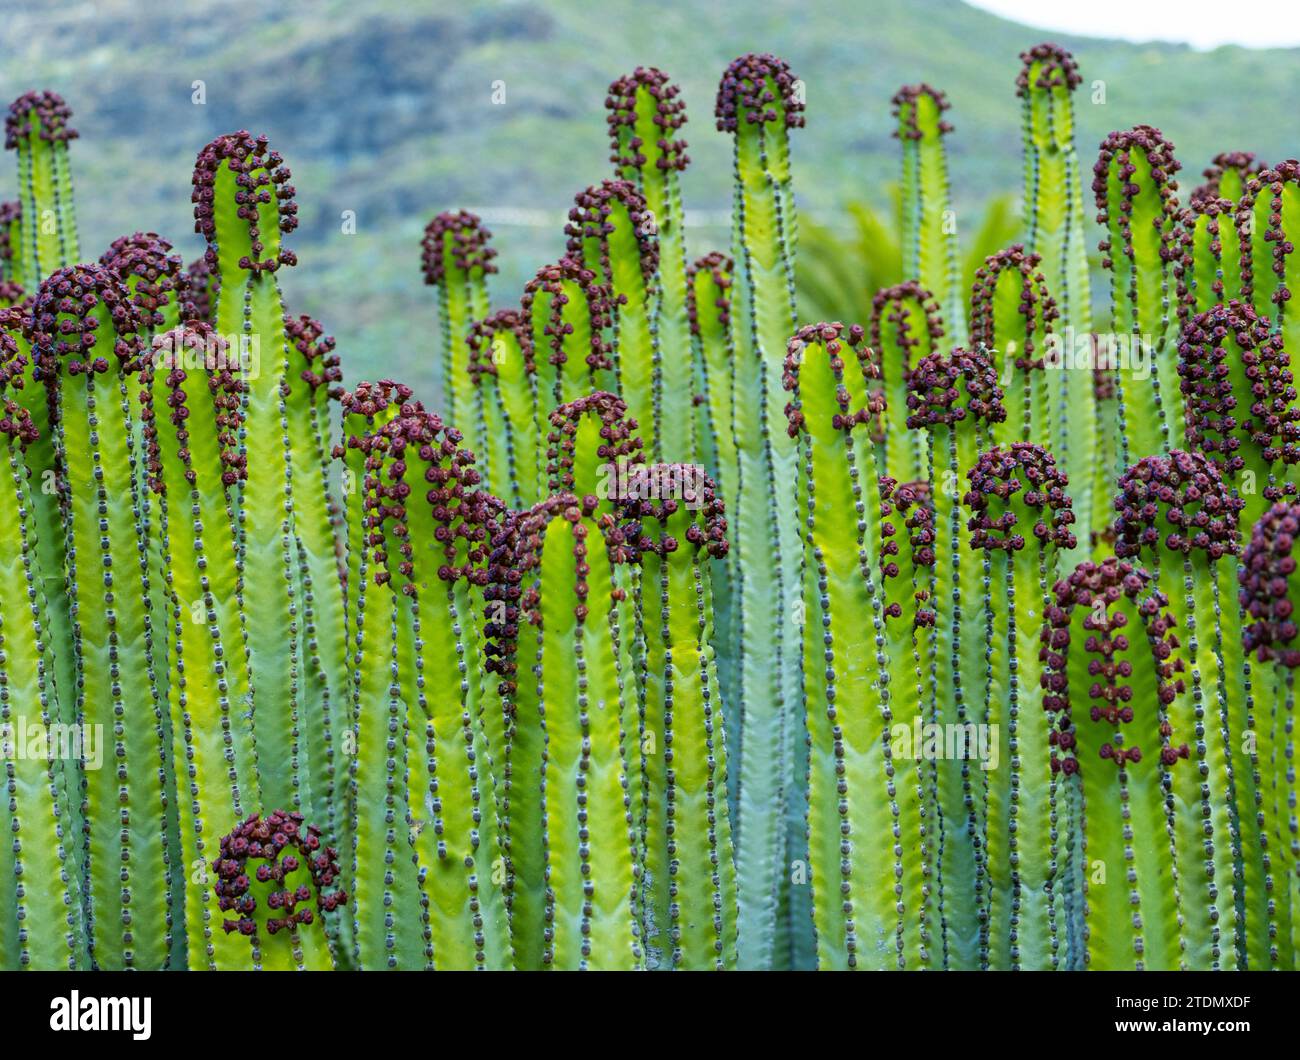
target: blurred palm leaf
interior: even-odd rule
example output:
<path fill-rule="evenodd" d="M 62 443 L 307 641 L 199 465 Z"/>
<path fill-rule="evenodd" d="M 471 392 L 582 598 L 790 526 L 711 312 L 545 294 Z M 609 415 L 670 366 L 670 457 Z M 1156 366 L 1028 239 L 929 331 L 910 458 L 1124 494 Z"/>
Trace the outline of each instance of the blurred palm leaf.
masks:
<path fill-rule="evenodd" d="M 893 218 L 887 219 L 871 205 L 858 201 L 845 207 L 843 228 L 834 228 L 800 219 L 796 282 L 800 319 L 804 322 L 837 321 L 866 324 L 870 317 L 872 297 L 879 290 L 909 278 L 902 275 L 898 192 L 891 184 L 888 195 L 893 204 Z M 976 270 L 989 255 L 1004 248 L 1021 236 L 1021 224 L 1014 195 L 1001 195 L 988 201 L 972 236 L 960 239 L 966 249 L 961 263 L 963 291 L 970 292 Z"/>

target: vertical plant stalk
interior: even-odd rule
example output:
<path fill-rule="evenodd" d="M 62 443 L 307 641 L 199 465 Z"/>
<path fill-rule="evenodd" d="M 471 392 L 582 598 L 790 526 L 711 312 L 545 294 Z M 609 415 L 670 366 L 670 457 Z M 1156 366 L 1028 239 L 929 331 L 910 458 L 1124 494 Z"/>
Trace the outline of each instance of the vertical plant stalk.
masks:
<path fill-rule="evenodd" d="M 1211 310 L 1216 305 L 1240 299 L 1242 295 L 1242 270 L 1241 249 L 1236 226 L 1236 205 L 1228 199 L 1194 193 L 1189 207 L 1180 212 L 1178 229 L 1179 252 L 1175 262 L 1175 274 L 1177 281 L 1178 316 L 1181 327 L 1185 327 L 1192 316 Z"/>
<path fill-rule="evenodd" d="M 249 360 L 240 447 L 248 477 L 236 487 L 235 508 L 239 574 L 237 596 L 248 629 L 247 663 L 257 695 L 258 745 L 263 804 L 291 812 L 310 811 L 315 805 L 309 783 L 306 677 L 310 661 L 303 660 L 303 597 L 296 540 L 290 397 L 294 390 L 292 356 L 284 325 L 285 313 L 275 271 L 296 264 L 296 255 L 281 246 L 280 236 L 297 228 L 296 206 L 288 168 L 266 139 L 241 131 L 216 138 L 199 153 L 192 183 L 196 229 L 208 242 L 204 260 L 220 280 L 214 327 L 220 335 L 236 337 L 238 356 Z"/>
<path fill-rule="evenodd" d="M 1234 727 L 1242 727 L 1241 707 L 1229 707 L 1227 670 L 1223 653 L 1222 609 L 1216 593 L 1219 563 L 1234 567 L 1241 550 L 1237 525 L 1241 503 L 1226 487 L 1215 464 L 1203 454 L 1175 450 L 1167 456 L 1143 457 L 1121 476 L 1116 498 L 1115 549 L 1118 558 L 1146 562 L 1154 572 L 1155 584 L 1168 599 L 1178 601 L 1187 632 L 1186 655 L 1191 665 L 1190 702 L 1179 701 L 1170 711 L 1170 724 L 1190 744 L 1195 770 L 1179 770 L 1172 778 L 1177 850 L 1184 908 L 1184 960 L 1190 969 L 1233 969 L 1244 962 L 1236 893 L 1242 883 L 1236 872 L 1243 856 L 1238 801 L 1237 756 L 1233 754 Z"/>
<path fill-rule="evenodd" d="M 76 794 L 78 764 L 67 755 L 69 740 L 57 736 L 63 719 L 53 672 L 53 647 L 36 539 L 37 531 L 24 451 L 36 437 L 31 415 L 10 396 L 26 387 L 25 370 L 30 357 L 10 334 L 0 331 L 0 449 L 7 515 L 0 527 L 0 569 L 9 588 L 0 607 L 0 650 L 5 664 L 0 670 L 0 743 L 5 811 L 1 821 L 5 836 L 0 852 L 0 969 L 75 970 L 87 968 L 86 935 L 79 868 L 74 852 L 79 841 L 71 801 Z M 33 747 L 50 753 L 32 756 Z"/>
<path fill-rule="evenodd" d="M 1129 447 L 1135 458 L 1169 451 L 1184 435 L 1183 412 L 1177 384 L 1177 343 L 1171 335 L 1170 303 L 1179 245 L 1177 183 L 1174 176 L 1181 167 L 1173 155 L 1173 146 L 1157 129 L 1142 124 L 1130 130 L 1112 132 L 1102 141 L 1093 181 L 1098 223 L 1107 229 L 1107 236 L 1099 244 L 1103 267 L 1111 273 L 1112 343 L 1122 343 L 1116 380 L 1125 414 Z"/>
<path fill-rule="evenodd" d="M 727 791 L 727 758 L 720 687 L 714 659 L 711 584 L 707 559 L 725 557 L 727 522 L 713 483 L 696 465 L 671 464 L 640 471 L 645 499 L 630 501 L 628 510 L 636 522 L 626 530 L 641 564 L 640 608 L 646 639 L 639 709 L 639 731 L 648 800 L 642 825 L 647 899 L 642 925 L 647 951 L 656 943 L 651 929 L 658 928 L 662 967 L 686 970 L 733 969 L 737 958 L 737 895 Z"/>
<path fill-rule="evenodd" d="M 923 788 L 909 759 L 921 757 L 911 743 L 922 710 L 912 624 L 926 624 L 934 615 L 919 607 L 895 557 L 902 554 L 893 523 L 893 481 L 875 479 L 872 430 L 882 412 L 878 370 L 860 327 L 824 324 L 802 328 L 790 341 L 786 360 L 789 430 L 799 443 L 800 457 L 796 488 L 805 527 L 803 621 L 809 794 L 808 837 L 819 968 L 919 968 L 929 963 L 925 877 L 930 853 Z M 886 651 L 892 640 L 907 646 L 892 663 Z M 885 582 L 897 578 L 897 593 L 886 594 Z"/>
<path fill-rule="evenodd" d="M 659 69 L 639 67 L 610 85 L 606 103 L 612 162 L 622 179 L 634 183 L 645 203 L 647 221 L 659 244 L 659 266 L 656 301 L 651 325 L 656 361 L 655 377 L 656 421 L 648 447 L 655 460 L 692 461 L 700 459 L 697 426 L 692 399 L 694 393 L 692 360 L 682 355 L 691 343 L 690 289 L 692 276 L 688 269 L 679 174 L 690 164 L 686 141 L 678 134 L 687 119 L 679 88 Z M 643 421 L 647 413 L 625 394 Z"/>
<path fill-rule="evenodd" d="M 642 424 L 647 451 L 657 460 L 661 449 L 659 442 L 662 399 L 662 361 L 655 320 L 658 291 L 659 248 L 653 219 L 647 214 L 645 201 L 634 185 L 623 180 L 607 180 L 578 194 L 566 225 L 567 255 L 585 265 L 611 294 L 612 356 L 619 382 L 618 390 Z M 684 349 L 674 352 L 680 357 Z"/>
<path fill-rule="evenodd" d="M 1073 56 L 1058 45 L 1044 42 L 1021 53 L 1022 66 L 1017 78 L 1017 95 L 1022 103 L 1024 179 L 1023 215 L 1026 220 L 1026 251 L 1039 256 L 1046 287 L 1055 300 L 1064 334 L 1063 356 L 1046 377 L 1048 428 L 1036 441 L 1046 441 L 1072 484 L 1079 523 L 1077 537 L 1086 545 L 1093 529 L 1088 493 L 1095 469 L 1096 446 L 1104 439 L 1106 424 L 1094 404 L 1095 391 L 1088 371 L 1069 358 L 1072 345 L 1082 342 L 1092 329 L 1090 280 L 1085 236 L 1083 173 L 1077 153 L 1074 95 L 1082 80 Z M 1108 504 L 1111 490 L 1108 484 L 1103 499 Z"/>
<path fill-rule="evenodd" d="M 995 371 L 984 352 L 954 348 L 949 358 L 934 354 L 919 361 L 908 380 L 908 428 L 927 434 L 927 480 L 934 506 L 935 558 L 931 592 L 936 618 L 935 632 L 924 654 L 930 691 L 925 707 L 928 722 L 944 732 L 965 732 L 980 714 L 990 678 L 989 632 L 983 608 L 977 603 L 989 594 L 989 564 L 963 561 L 959 476 L 986 446 L 992 426 L 1003 421 L 1006 414 Z M 943 968 L 971 969 L 986 965 L 989 942 L 987 931 L 988 880 L 983 848 L 982 783 L 965 757 L 959 764 L 937 769 L 937 796 L 941 825 L 935 874 L 942 943 Z"/>
<path fill-rule="evenodd" d="M 150 612 L 147 542 L 141 537 L 142 510 L 133 394 L 144 354 L 139 336 L 140 319 L 125 286 L 109 271 L 91 264 L 56 270 L 40 287 L 33 310 L 33 342 L 43 379 L 51 380 L 56 464 L 63 474 L 68 591 L 76 673 L 76 718 L 83 732 L 93 732 L 103 752 L 102 769 L 83 762 L 81 773 L 81 817 L 84 822 L 83 867 L 94 964 L 101 968 L 161 969 L 168 959 L 180 871 L 177 852 L 169 848 L 167 770 L 170 734 L 156 675 L 154 616 Z"/>
<path fill-rule="evenodd" d="M 536 463 L 540 448 L 537 432 L 536 365 L 532 340 L 521 314 L 515 309 L 504 309 L 472 324 L 468 339 L 470 351 L 469 370 L 475 385 L 475 416 L 484 447 L 478 456 L 486 488 L 516 511 L 539 501 L 536 485 L 541 477 Z"/>
<path fill-rule="evenodd" d="M 633 810 L 633 790 L 639 783 L 634 747 L 638 723 L 624 695 L 620 659 L 619 603 L 612 567 L 630 558 L 612 515 L 595 517 L 595 498 L 559 494 L 510 519 L 493 556 L 494 593 L 489 605 L 504 604 L 504 621 L 494 622 L 495 664 L 510 717 L 512 929 L 517 965 L 522 969 L 632 969 L 644 964 L 637 911 L 642 872 L 641 851 Z"/>
<path fill-rule="evenodd" d="M 219 854 L 221 839 L 261 801 L 254 733 L 254 699 L 244 660 L 244 630 L 236 599 L 237 565 L 230 491 L 244 473 L 237 449 L 244 382 L 239 364 L 230 360 L 228 347 L 207 325 L 193 324 L 159 335 L 141 368 L 139 397 L 144 449 L 144 481 L 154 494 L 153 550 L 163 576 L 159 627 L 169 648 L 168 696 L 173 761 L 181 767 L 176 778 L 180 864 L 201 867 Z M 223 930 L 212 878 L 202 872 L 191 874 L 183 893 L 187 968 L 207 970 L 295 966 L 288 935 L 264 953 L 245 939 Z"/>
<path fill-rule="evenodd" d="M 491 233 L 476 214 L 464 210 L 441 212 L 426 226 L 422 243 L 422 263 L 425 283 L 437 289 L 440 344 L 436 375 L 446 420 L 464 433 L 469 448 L 476 453 L 481 452 L 483 440 L 477 434 L 473 417 L 474 393 L 469 367 L 469 349 L 467 339 L 471 323 L 486 316 L 490 308 L 485 277 L 498 272 L 494 260 L 498 252 L 490 245 Z"/>
<path fill-rule="evenodd" d="M 1295 761 L 1295 704 L 1293 671 L 1300 661 L 1296 647 L 1294 542 L 1300 527 L 1300 504 L 1290 497 L 1275 504 L 1254 526 L 1239 569 L 1240 601 L 1249 618 L 1243 647 L 1257 658 L 1256 680 L 1269 705 L 1268 715 L 1261 718 L 1257 731 L 1267 838 L 1279 869 L 1275 897 L 1279 909 L 1278 966 L 1285 969 L 1297 966 L 1294 938 L 1297 866 L 1300 861 L 1300 823 L 1297 819 L 1297 791 Z"/>
<path fill-rule="evenodd" d="M 892 135 L 901 142 L 902 154 L 902 174 L 901 178 L 903 269 L 905 278 L 915 281 L 932 294 L 942 311 L 952 345 L 965 345 L 967 332 L 959 273 L 956 216 L 952 208 L 946 150 L 943 139 L 954 128 L 942 115 L 952 107 L 945 94 L 925 83 L 902 87 L 891 100 L 897 125 Z"/>
<path fill-rule="evenodd" d="M 617 514 L 624 492 L 621 487 L 619 471 L 629 472 L 632 465 L 644 464 L 643 441 L 637 433 L 638 421 L 627 416 L 628 408 L 622 399 L 608 392 L 596 391 L 586 396 L 560 406 L 550 414 L 551 428 L 546 437 L 546 471 L 549 494 L 568 493 L 581 497 L 596 496 L 598 514 Z"/>
<path fill-rule="evenodd" d="M 420 927 L 420 895 L 416 865 L 411 855 L 408 823 L 406 710 L 400 698 L 398 659 L 399 596 L 390 589 L 392 571 L 386 563 L 377 567 L 372 552 L 383 543 L 379 473 L 387 440 L 383 427 L 403 411 L 414 412 L 410 388 L 386 379 L 377 383 L 364 382 L 342 397 L 344 494 L 347 499 L 347 568 L 345 586 L 345 638 L 348 649 L 348 685 L 354 752 L 349 761 L 351 862 L 347 889 L 351 897 L 353 964 L 363 970 L 424 968 L 425 942 Z"/>
<path fill-rule="evenodd" d="M 6 148 L 17 152 L 22 241 L 17 278 L 28 291 L 35 291 L 48 274 L 79 261 L 80 255 L 76 224 L 68 144 L 80 134 L 68 124 L 72 111 L 58 94 L 48 91 L 26 93 L 11 104 L 6 120 Z"/>
<path fill-rule="evenodd" d="M 611 294 L 608 287 L 598 281 L 595 273 L 569 257 L 543 268 L 526 284 L 520 308 L 531 340 L 536 368 L 535 403 L 538 483 L 526 484 L 539 498 L 546 495 L 544 446 L 551 412 L 560 405 L 578 399 L 595 390 L 617 390 L 617 378 L 610 345 L 604 335 L 612 325 Z"/>
<path fill-rule="evenodd" d="M 1217 154 L 1203 173 L 1206 182 L 1194 189 L 1190 198 L 1194 204 L 1197 199 L 1206 198 L 1216 199 L 1222 198 L 1237 204 L 1244 196 L 1250 181 L 1268 166 L 1252 152 L 1229 151 Z"/>
<path fill-rule="evenodd" d="M 732 377 L 736 359 L 735 333 L 731 325 L 735 265 L 729 256 L 714 251 L 694 261 L 687 269 L 687 307 L 693 348 L 697 457 L 714 479 L 726 512 L 738 510 L 738 458 Z M 740 719 L 738 709 L 740 694 L 736 670 L 733 589 L 741 578 L 735 569 L 735 549 L 730 547 L 726 556 L 710 564 L 715 576 L 711 580 L 716 656 L 725 726 L 734 761 L 739 743 Z M 733 821 L 737 813 L 739 768 L 728 770 L 728 800 Z"/>
<path fill-rule="evenodd" d="M 985 451 L 966 474 L 971 487 L 964 500 L 971 513 L 968 525 L 971 552 L 986 554 L 992 576 L 985 608 L 988 625 L 996 637 L 989 645 L 994 676 L 985 693 L 982 740 L 998 746 L 996 763 L 984 758 L 984 858 L 988 876 L 988 967 L 996 969 L 1061 969 L 1066 961 L 1067 912 L 1064 901 L 1064 854 L 1061 839 L 1068 823 L 1067 803 L 1048 758 L 1042 752 L 1054 735 L 1050 712 L 1042 709 L 1044 660 L 1041 656 L 1042 617 L 1049 603 L 1058 557 L 1076 547 L 1072 502 L 1066 491 L 1067 477 L 1047 450 L 1027 441 Z"/>
<path fill-rule="evenodd" d="M 1004 447 L 1018 441 L 1029 442 L 1052 436 L 1049 418 L 1049 384 L 1045 374 L 1044 354 L 1052 344 L 1053 328 L 1060 315 L 1039 268 L 1041 261 L 1036 253 L 1027 253 L 1022 245 L 1015 244 L 988 257 L 977 272 L 971 300 L 971 329 L 974 342 L 985 347 L 999 372 L 1008 417 L 993 432 L 995 441 Z"/>
<path fill-rule="evenodd" d="M 460 446 L 461 434 L 430 413 L 405 407 L 382 428 L 384 444 L 370 448 L 379 457 L 372 524 L 380 539 L 374 550 L 377 583 L 397 594 L 397 622 L 409 624 L 409 642 L 398 632 L 396 656 L 407 764 L 404 798 L 410 850 L 418 870 L 419 906 L 404 913 L 422 919 L 426 967 L 432 969 L 504 969 L 512 966 L 510 929 L 503 884 L 505 851 L 495 789 L 494 757 L 504 746 L 504 722 L 483 716 L 476 601 L 469 588 L 487 577 L 488 499 L 478 491 L 472 453 Z"/>
<path fill-rule="evenodd" d="M 1185 692 L 1184 668 L 1169 602 L 1146 570 L 1110 556 L 1099 563 L 1085 562 L 1057 584 L 1043 624 L 1043 708 L 1054 719 L 1050 754 L 1052 774 L 1080 780 L 1083 804 L 1086 967 L 1092 970 L 1173 969 L 1184 966 L 1182 873 L 1175 842 L 1175 810 L 1167 795 L 1171 770 L 1190 771 L 1188 746 L 1172 744 L 1181 734 L 1169 724 L 1170 709 Z"/>
<path fill-rule="evenodd" d="M 1270 506 L 1294 492 L 1292 467 L 1300 460 L 1300 409 L 1296 408 L 1293 377 L 1280 335 L 1247 304 L 1231 301 L 1189 318 L 1180 337 L 1180 370 L 1188 420 L 1188 444 L 1211 460 L 1243 508 L 1241 521 L 1254 526 Z M 1232 760 L 1241 833 L 1241 874 L 1236 889 L 1247 962 L 1252 969 L 1279 966 L 1290 960 L 1289 948 L 1277 941 L 1290 939 L 1289 905 L 1277 900 L 1285 875 L 1273 805 L 1268 796 L 1272 725 L 1267 717 L 1276 709 L 1269 667 L 1252 667 L 1243 643 L 1247 618 L 1236 599 L 1236 564 L 1217 564 L 1216 602 L 1220 610 Z"/>
<path fill-rule="evenodd" d="M 885 397 L 883 471 L 902 482 L 924 478 L 927 473 L 926 456 L 922 434 L 907 429 L 908 408 L 907 400 L 909 375 L 922 359 L 939 353 L 944 331 L 939 305 L 934 296 L 915 281 L 907 281 L 875 293 L 869 329 L 870 341 L 881 367 Z"/>
<path fill-rule="evenodd" d="M 1289 306 L 1300 265 L 1293 255 L 1296 242 L 1300 237 L 1300 163 L 1291 158 L 1248 178 L 1246 188 L 1238 203 L 1237 223 L 1242 255 L 1242 299 L 1252 303 L 1258 315 L 1270 317 L 1289 351 L 1300 348 L 1300 314 Z"/>
<path fill-rule="evenodd" d="M 339 503 L 331 490 L 330 467 L 332 460 L 330 401 L 342 398 L 340 361 L 333 337 L 325 334 L 322 325 L 310 316 L 284 317 L 284 337 L 290 348 L 290 380 L 286 403 L 293 501 L 294 539 L 302 604 L 303 657 L 306 663 L 306 735 L 315 815 L 330 843 L 342 842 L 340 816 L 336 813 L 339 740 L 347 725 L 344 611 L 340 558 Z"/>
<path fill-rule="evenodd" d="M 715 108 L 717 128 L 734 136 L 733 236 L 734 290 L 731 315 L 736 354 L 731 378 L 738 466 L 733 570 L 741 576 L 733 588 L 733 650 L 740 679 L 737 707 L 742 729 L 733 757 L 740 759 L 735 834 L 741 915 L 747 929 L 740 939 L 741 968 L 809 967 L 814 959 L 808 886 L 791 884 L 791 876 L 806 864 L 802 709 L 801 632 L 793 617 L 800 598 L 800 527 L 788 485 L 796 480 L 796 447 L 781 407 L 782 351 L 795 328 L 794 255 L 797 233 L 791 174 L 789 130 L 804 126 L 802 87 L 785 62 L 773 56 L 752 54 L 735 59 L 721 78 Z"/>

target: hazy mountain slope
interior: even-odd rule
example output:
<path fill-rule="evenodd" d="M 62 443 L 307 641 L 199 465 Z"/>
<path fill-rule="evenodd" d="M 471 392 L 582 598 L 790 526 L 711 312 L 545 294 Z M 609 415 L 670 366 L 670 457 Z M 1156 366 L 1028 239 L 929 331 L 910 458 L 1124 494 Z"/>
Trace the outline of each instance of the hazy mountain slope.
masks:
<path fill-rule="evenodd" d="M 901 83 L 928 79 L 952 97 L 954 194 L 960 217 L 995 189 L 1019 188 L 1019 106 L 1013 91 L 1019 51 L 1044 35 L 949 0 L 722 3 L 410 3 L 405 0 L 329 0 L 317 3 L 190 2 L 173 8 L 121 0 L 52 4 L 45 0 L 7 0 L 0 24 L 0 89 L 10 98 L 31 87 L 51 87 L 69 98 L 82 137 L 73 152 L 84 257 L 96 257 L 113 237 L 137 228 L 155 228 L 195 255 L 201 246 L 191 231 L 189 176 L 196 150 L 215 134 L 240 127 L 267 133 L 294 169 L 303 225 L 291 241 L 303 263 L 284 278 L 292 308 L 318 314 L 339 337 L 350 380 L 383 372 L 426 384 L 433 342 L 431 301 L 418 278 L 418 240 L 424 222 L 439 209 L 458 205 L 550 211 L 544 227 L 495 224 L 502 256 L 498 301 L 515 302 L 521 281 L 563 247 L 558 222 L 575 190 L 607 173 L 603 99 L 608 80 L 638 63 L 661 65 L 683 84 L 691 118 L 686 130 L 694 163 L 685 180 L 688 206 L 716 219 L 729 208 L 730 145 L 711 126 L 716 77 L 730 57 L 749 49 L 773 50 L 785 56 L 808 86 L 809 126 L 797 135 L 797 185 L 805 210 L 833 227 L 838 205 L 854 198 L 876 199 L 897 168 L 888 99 Z M 1108 130 L 1144 120 L 1161 126 L 1177 145 L 1188 187 L 1215 150 L 1252 148 L 1270 159 L 1298 153 L 1288 90 L 1300 74 L 1300 51 L 1196 53 L 1182 47 L 1061 39 L 1076 50 L 1085 78 L 1079 117 L 1085 156 Z M 726 228 L 704 227 L 691 234 L 700 251 L 726 244 Z M 1105 81 L 1105 105 L 1088 102 L 1094 80 Z M 357 234 L 342 234 L 344 210 L 356 211 Z M 193 104 L 194 81 L 204 81 L 206 103 Z M 12 156 L 0 192 L 13 195 Z M 497 81 L 504 82 L 505 104 L 492 103 Z"/>

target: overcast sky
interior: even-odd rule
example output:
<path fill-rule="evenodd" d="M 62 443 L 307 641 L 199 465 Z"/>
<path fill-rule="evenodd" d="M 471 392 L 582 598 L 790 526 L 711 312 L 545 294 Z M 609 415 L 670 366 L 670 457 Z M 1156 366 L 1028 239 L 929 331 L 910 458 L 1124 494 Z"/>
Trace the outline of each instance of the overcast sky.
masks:
<path fill-rule="evenodd" d="M 1247 0 L 1231 4 L 1221 0 L 966 0 L 978 7 L 1030 26 L 1072 34 L 1142 41 L 1157 40 L 1186 43 L 1206 50 L 1226 43 L 1258 48 L 1300 46 L 1300 2 L 1296 0 Z"/>

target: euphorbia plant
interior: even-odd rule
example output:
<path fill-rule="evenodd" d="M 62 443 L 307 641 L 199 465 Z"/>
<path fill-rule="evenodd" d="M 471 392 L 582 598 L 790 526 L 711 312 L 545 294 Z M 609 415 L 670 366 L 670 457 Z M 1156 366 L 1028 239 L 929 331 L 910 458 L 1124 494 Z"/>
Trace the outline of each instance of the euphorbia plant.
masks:
<path fill-rule="evenodd" d="M 536 499 L 540 473 L 538 467 L 536 368 L 532 338 L 519 311 L 505 308 L 471 324 L 468 340 L 470 351 L 469 370 L 474 383 L 474 416 L 484 448 L 476 453 L 486 488 L 513 508 L 525 507 Z"/>
<path fill-rule="evenodd" d="M 17 278 L 30 293 L 54 270 L 72 265 L 80 259 L 68 145 L 80 135 L 68 123 L 72 112 L 62 97 L 53 92 L 27 92 L 11 104 L 6 120 L 6 148 L 17 153 L 19 201 L 21 205 L 21 249 L 17 255 Z"/>
<path fill-rule="evenodd" d="M 734 408 L 747 411 L 736 418 L 737 480 L 744 483 L 734 507 L 732 618 L 735 688 L 728 689 L 743 736 L 732 740 L 738 757 L 736 839 L 741 916 L 750 928 L 740 941 L 742 968 L 805 966 L 811 962 L 807 887 L 791 887 L 792 862 L 806 863 L 801 755 L 799 628 L 794 616 L 799 599 L 800 542 L 797 516 L 780 484 L 795 480 L 795 442 L 787 433 L 781 398 L 782 351 L 796 327 L 794 290 L 795 206 L 792 188 L 789 130 L 804 126 L 802 87 L 784 61 L 767 54 L 749 54 L 732 61 L 721 79 L 715 105 L 717 128 L 733 135 L 734 167 L 732 246 L 734 292 L 730 313 L 736 353 L 730 374 Z"/>

